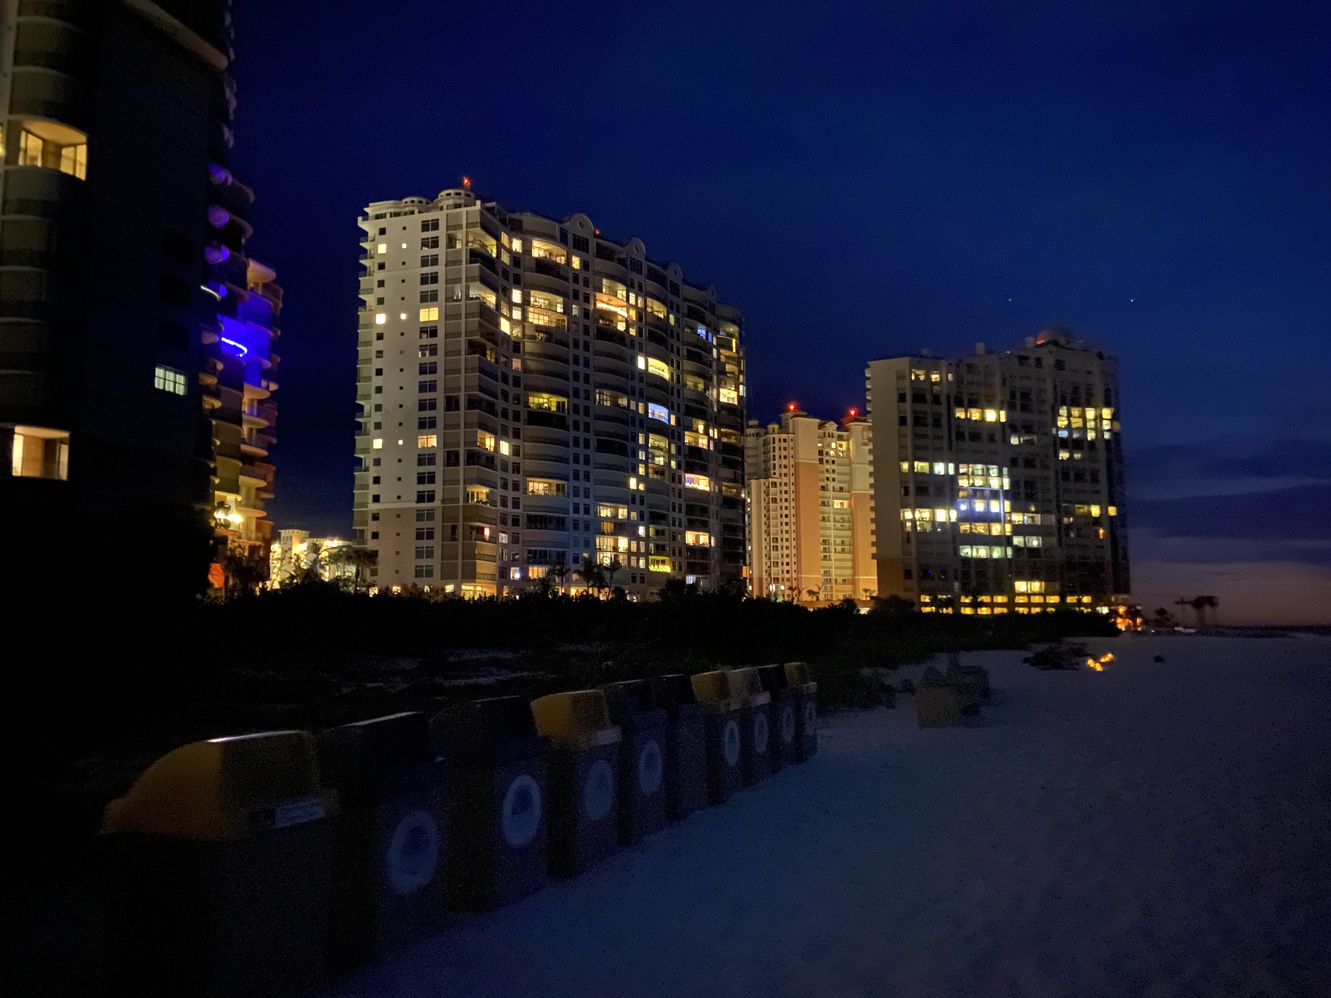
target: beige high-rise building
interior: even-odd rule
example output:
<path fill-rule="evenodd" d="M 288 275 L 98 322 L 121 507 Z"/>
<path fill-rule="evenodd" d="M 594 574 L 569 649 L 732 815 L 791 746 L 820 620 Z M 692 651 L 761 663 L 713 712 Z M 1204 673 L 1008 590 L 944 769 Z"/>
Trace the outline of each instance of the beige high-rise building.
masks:
<path fill-rule="evenodd" d="M 872 556 L 870 427 L 854 409 L 841 423 L 819 420 L 791 405 L 778 422 L 764 426 L 750 420 L 745 436 L 745 464 L 749 503 L 749 570 L 752 595 L 801 602 L 831 602 L 847 598 L 863 600 L 877 593 L 876 567 Z"/>
<path fill-rule="evenodd" d="M 923 612 L 1026 613 L 1069 607 L 1111 613 L 1130 591 L 1116 361 L 1113 357 L 1057 328 L 1049 328 L 1017 350 L 995 354 L 978 345 L 974 355 L 946 360 L 927 355 L 874 360 L 867 369 L 870 420 L 873 428 L 874 518 L 879 595 L 911 599 Z"/>
<path fill-rule="evenodd" d="M 483 201 L 465 184 L 431 200 L 418 197 L 372 203 L 363 214 L 358 400 L 362 410 L 354 500 L 355 538 L 378 555 L 370 576 L 380 589 L 431 588 L 468 597 L 503 595 L 535 585 L 582 588 L 587 582 L 576 574 L 587 559 L 613 569 L 607 581 L 637 598 L 653 594 L 670 578 L 713 588 L 744 577 L 743 443 L 745 378 L 740 313 L 718 301 L 713 289 L 688 284 L 679 266 L 650 261 L 641 240 L 610 241 L 581 213 L 557 220 Z"/>

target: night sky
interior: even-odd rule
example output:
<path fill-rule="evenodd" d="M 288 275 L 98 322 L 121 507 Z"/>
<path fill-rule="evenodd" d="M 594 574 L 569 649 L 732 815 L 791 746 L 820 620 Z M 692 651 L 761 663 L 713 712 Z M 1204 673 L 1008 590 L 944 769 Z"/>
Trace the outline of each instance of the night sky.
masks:
<path fill-rule="evenodd" d="M 641 237 L 652 259 L 675 262 L 745 314 L 751 418 L 772 419 L 789 399 L 829 419 L 862 402 L 864 362 L 929 346 L 942 353 L 1011 347 L 1054 322 L 1120 356 L 1135 598 L 1149 609 L 1186 595 L 1217 594 L 1220 622 L 1331 622 L 1331 16 L 1325 3 L 1035 3 L 803 4 L 435 3 L 424 0 L 310 5 L 237 0 L 238 172 L 257 189 L 252 254 L 275 266 L 284 289 L 276 523 L 349 536 L 353 462 L 359 212 L 369 201 L 436 193 L 470 174 L 481 197 L 555 217 L 585 211 L 609 238 Z"/>

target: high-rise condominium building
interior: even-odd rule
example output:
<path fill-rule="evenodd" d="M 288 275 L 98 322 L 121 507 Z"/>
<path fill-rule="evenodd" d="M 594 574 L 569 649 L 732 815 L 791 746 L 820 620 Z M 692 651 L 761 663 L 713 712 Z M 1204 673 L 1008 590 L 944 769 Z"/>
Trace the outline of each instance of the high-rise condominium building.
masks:
<path fill-rule="evenodd" d="M 588 216 L 576 214 L 559 221 L 481 201 L 465 183 L 435 197 L 372 203 L 359 220 L 363 232 L 358 397 L 362 411 L 355 490 L 355 538 L 378 554 L 374 577 L 379 588 L 428 587 L 467 596 L 508 594 L 550 577 L 557 586 L 582 585 L 576 573 L 586 558 L 617 568 L 607 581 L 637 596 L 652 592 L 672 577 L 712 586 L 744 575 L 743 440 L 745 375 L 739 313 L 717 302 L 714 290 L 687 284 L 678 265 L 653 264 L 637 238 L 621 245 L 602 238 Z"/>
<path fill-rule="evenodd" d="M 978 346 L 974 355 L 947 360 L 925 355 L 873 361 L 866 370 L 874 451 L 874 506 L 879 595 L 910 598 L 925 612 L 1028 613 L 1068 606 L 1110 612 L 1130 591 L 1116 361 L 1095 347 L 1075 341 L 1067 331 L 1051 327 L 1018 350 L 993 355 Z"/>
<path fill-rule="evenodd" d="M 138 559 L 175 543 L 167 522 L 216 526 L 217 536 L 257 557 L 268 548 L 262 508 L 272 486 L 272 355 L 280 296 L 270 270 L 245 258 L 250 191 L 229 173 L 234 91 L 226 70 L 231 60 L 229 0 L 11 0 L 0 4 L 0 437 L 0 503 L 23 526 L 10 572 L 36 580 L 48 571 L 66 575 L 73 560 L 87 568 Z"/>
<path fill-rule="evenodd" d="M 854 409 L 841 423 L 814 418 L 791 404 L 778 422 L 764 426 L 750 420 L 746 431 L 745 463 L 749 505 L 749 570 L 752 595 L 799 602 L 837 601 L 848 598 L 862 600 L 875 595 L 878 585 L 872 551 L 870 427 Z"/>

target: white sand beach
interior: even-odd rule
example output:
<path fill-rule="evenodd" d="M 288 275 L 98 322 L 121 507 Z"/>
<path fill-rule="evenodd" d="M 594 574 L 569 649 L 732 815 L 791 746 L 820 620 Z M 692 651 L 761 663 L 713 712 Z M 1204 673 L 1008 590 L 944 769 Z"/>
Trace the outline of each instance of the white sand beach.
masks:
<path fill-rule="evenodd" d="M 1103 671 L 1039 672 L 1021 662 L 1021 651 L 962 656 L 991 670 L 994 697 L 961 728 L 919 730 L 909 697 L 890 709 L 826 720 L 818 757 L 609 859 L 595 870 L 488 915 L 462 917 L 451 929 L 391 957 L 329 992 L 341 998 L 380 996 L 888 996 L 1067 996 L 1331 996 L 1331 638 L 1131 637 L 1087 644 L 1117 656 Z"/>

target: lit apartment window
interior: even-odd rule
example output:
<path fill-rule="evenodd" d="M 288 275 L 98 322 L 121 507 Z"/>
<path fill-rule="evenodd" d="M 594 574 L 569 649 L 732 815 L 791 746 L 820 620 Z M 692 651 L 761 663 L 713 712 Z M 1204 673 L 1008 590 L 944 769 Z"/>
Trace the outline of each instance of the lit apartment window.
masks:
<path fill-rule="evenodd" d="M 175 369 L 159 365 L 155 367 L 154 378 L 154 387 L 160 390 L 179 395 L 185 395 L 187 391 L 187 382 L 184 373 Z"/>
<path fill-rule="evenodd" d="M 41 121 L 29 121 L 22 124 L 18 165 L 52 169 L 76 177 L 81 180 L 86 178 L 87 160 L 87 138 L 83 133 L 63 125 Z"/>
<path fill-rule="evenodd" d="M 14 477 L 68 480 L 69 433 L 61 430 L 21 425 L 15 427 L 11 455 L 11 473 Z"/>

